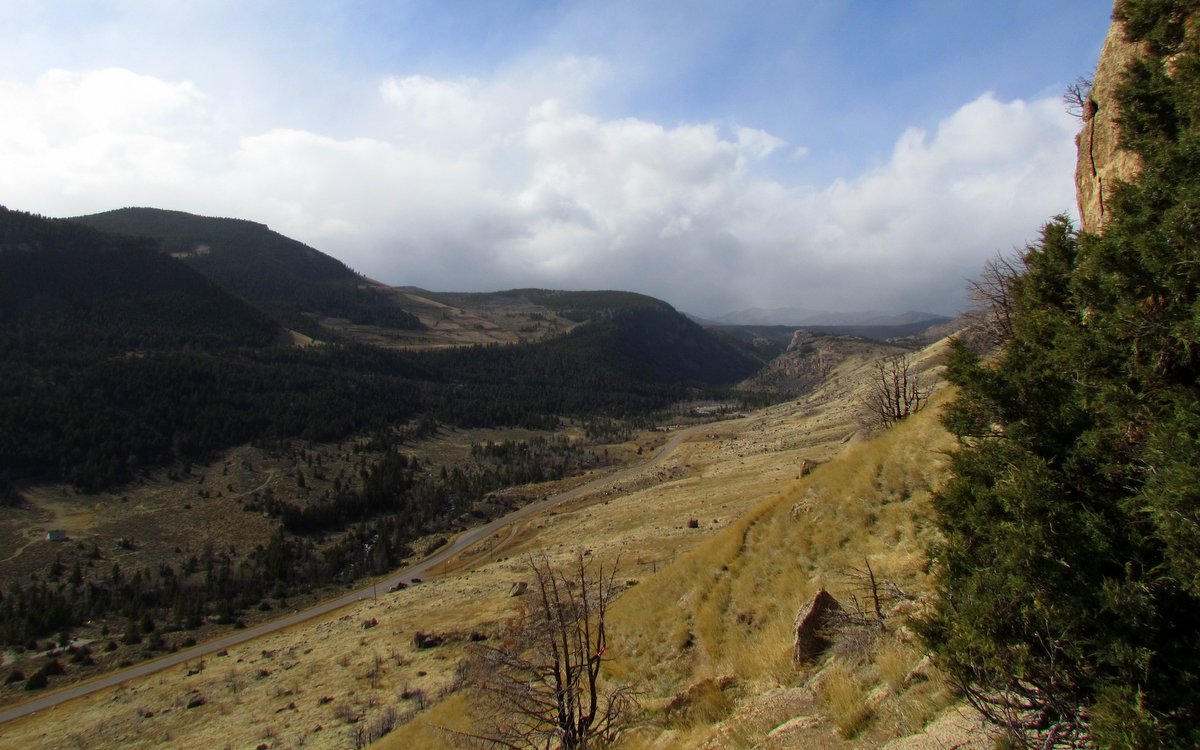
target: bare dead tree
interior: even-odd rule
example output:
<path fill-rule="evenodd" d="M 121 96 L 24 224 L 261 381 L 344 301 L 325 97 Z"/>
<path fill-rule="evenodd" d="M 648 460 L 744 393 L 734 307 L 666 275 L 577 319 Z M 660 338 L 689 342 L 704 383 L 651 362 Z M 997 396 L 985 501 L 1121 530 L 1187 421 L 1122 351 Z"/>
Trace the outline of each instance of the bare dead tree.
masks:
<path fill-rule="evenodd" d="M 636 705 L 636 695 L 630 686 L 618 686 L 602 692 L 600 678 L 607 651 L 606 611 L 615 594 L 616 565 L 608 569 L 579 553 L 569 568 L 555 569 L 544 556 L 527 558 L 535 582 L 503 636 L 496 641 L 474 645 L 463 678 L 473 694 L 477 731 L 460 736 L 489 747 L 585 750 L 610 744 L 629 723 Z"/>
<path fill-rule="evenodd" d="M 1019 256 L 997 255 L 985 263 L 979 278 L 969 282 L 968 297 L 972 303 L 972 308 L 967 314 L 977 332 L 984 340 L 988 348 L 1000 346 L 1012 338 L 1012 320 L 1017 280 L 1025 272 L 1025 265 Z"/>
<path fill-rule="evenodd" d="M 1089 109 L 1091 98 L 1091 90 L 1093 86 L 1093 80 L 1088 77 L 1081 76 L 1068 86 L 1063 95 L 1063 100 L 1068 114 L 1081 120 L 1089 116 Z"/>
<path fill-rule="evenodd" d="M 872 378 L 864 399 L 868 422 L 874 427 L 882 429 L 890 426 L 919 411 L 927 401 L 929 393 L 921 388 L 919 376 L 913 371 L 911 358 L 906 354 L 887 357 L 876 362 Z"/>
<path fill-rule="evenodd" d="M 831 620 L 830 638 L 834 643 L 835 653 L 845 656 L 859 656 L 867 652 L 880 634 L 888 629 L 887 623 L 888 611 L 897 603 L 915 599 L 892 580 L 878 578 L 868 559 L 864 559 L 864 568 L 850 567 L 841 572 L 848 584 L 850 596 L 849 601 Z"/>

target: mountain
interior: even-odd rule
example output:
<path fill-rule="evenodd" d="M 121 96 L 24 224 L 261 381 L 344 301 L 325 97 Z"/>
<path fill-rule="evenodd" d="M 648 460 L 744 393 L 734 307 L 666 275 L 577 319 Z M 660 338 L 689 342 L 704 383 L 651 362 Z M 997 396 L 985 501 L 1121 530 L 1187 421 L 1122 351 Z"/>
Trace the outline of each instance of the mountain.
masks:
<path fill-rule="evenodd" d="M 154 244 L 146 240 L 112 236 L 86 226 L 0 207 L 0 342 L 14 351 L 40 352 L 60 358 L 83 352 L 116 354 L 136 350 L 188 347 L 205 349 L 270 345 L 279 335 L 279 326 L 269 317 L 180 262 L 156 252 Z"/>
<path fill-rule="evenodd" d="M 912 311 L 897 314 L 874 311 L 848 312 L 840 313 L 793 307 L 778 308 L 752 308 L 726 314 L 713 320 L 713 324 L 736 325 L 782 325 L 798 327 L 823 326 L 855 326 L 859 327 L 892 326 L 909 326 L 920 323 L 934 324 L 949 321 L 948 317 L 932 313 Z"/>
<path fill-rule="evenodd" d="M 774 393 L 793 398 L 807 394 L 826 383 L 835 371 L 846 363 L 874 362 L 886 357 L 905 354 L 909 348 L 859 336 L 815 333 L 807 329 L 795 330 L 784 352 L 775 357 L 742 386 L 758 391 Z"/>
<path fill-rule="evenodd" d="M 108 233 L 155 238 L 161 251 L 190 266 L 229 291 L 249 301 L 288 327 L 318 338 L 331 338 L 331 332 L 319 324 L 323 318 L 345 319 L 351 322 L 407 330 L 422 328 L 418 318 L 400 307 L 390 293 L 352 271 L 345 264 L 311 247 L 273 231 L 263 224 L 239 219 L 204 217 L 183 212 L 149 208 L 125 208 L 76 218 L 72 220 Z"/>
<path fill-rule="evenodd" d="M 217 269 L 265 268 L 299 252 L 300 269 L 264 275 L 277 295 L 289 289 L 353 291 L 336 262 L 249 222 L 198 220 L 198 226 L 227 230 L 228 235 L 208 234 L 227 248 L 179 259 L 160 251 L 174 242 L 105 234 L 87 225 L 4 210 L 0 217 L 0 428 L 0 477 L 62 480 L 93 492 L 130 479 L 146 468 L 205 458 L 214 452 L 252 441 L 298 439 L 326 441 L 387 429 L 419 417 L 461 426 L 553 428 L 562 417 L 643 418 L 680 400 L 715 393 L 753 373 L 763 362 L 747 349 L 704 330 L 658 299 L 620 291 L 568 292 L 530 289 L 484 295 L 443 295 L 462 304 L 523 307 L 527 319 L 551 317 L 565 324 L 539 341 L 503 346 L 444 346 L 423 351 L 399 351 L 353 343 L 303 349 L 274 346 L 281 329 L 270 317 L 184 263 L 223 257 Z M 228 237 L 247 234 L 272 243 L 240 246 L 255 263 L 241 264 Z M 196 218 L 152 211 L 145 215 L 186 223 Z"/>

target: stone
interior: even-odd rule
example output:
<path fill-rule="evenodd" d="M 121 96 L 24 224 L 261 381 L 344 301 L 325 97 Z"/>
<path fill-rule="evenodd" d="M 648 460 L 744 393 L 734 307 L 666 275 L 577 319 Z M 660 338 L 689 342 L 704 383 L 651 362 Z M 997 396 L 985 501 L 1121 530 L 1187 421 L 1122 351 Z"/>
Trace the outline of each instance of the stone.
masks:
<path fill-rule="evenodd" d="M 793 648 L 793 662 L 798 665 L 808 662 L 821 654 L 832 645 L 829 632 L 844 612 L 839 602 L 825 590 L 821 589 L 813 597 L 798 613 L 794 623 L 795 638 Z"/>
<path fill-rule="evenodd" d="M 511 587 L 508 596 L 515 597 L 524 595 L 528 589 L 528 583 L 523 581 L 517 581 Z"/>
<path fill-rule="evenodd" d="M 1083 126 L 1076 139 L 1078 155 L 1076 175 L 1077 198 L 1083 230 L 1100 234 L 1107 218 L 1106 203 L 1111 197 L 1117 182 L 1133 182 L 1141 172 L 1141 162 L 1137 155 L 1120 148 L 1118 119 L 1120 115 L 1116 100 L 1116 92 L 1124 71 L 1134 60 L 1147 54 L 1146 45 L 1130 43 L 1125 37 L 1122 25 L 1116 21 L 1110 26 L 1089 91 L 1083 105 Z"/>
<path fill-rule="evenodd" d="M 414 648 L 423 650 L 437 647 L 443 644 L 445 638 L 438 634 L 418 631 L 412 638 L 412 644 Z"/>

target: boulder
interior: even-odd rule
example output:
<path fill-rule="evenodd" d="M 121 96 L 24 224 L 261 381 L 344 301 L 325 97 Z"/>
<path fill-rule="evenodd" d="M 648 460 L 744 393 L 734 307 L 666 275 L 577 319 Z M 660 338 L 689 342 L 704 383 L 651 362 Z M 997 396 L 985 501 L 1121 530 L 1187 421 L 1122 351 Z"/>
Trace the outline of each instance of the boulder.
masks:
<path fill-rule="evenodd" d="M 527 591 L 528 587 L 528 583 L 523 581 L 519 581 L 512 584 L 508 595 L 511 597 L 523 596 Z"/>
<path fill-rule="evenodd" d="M 412 644 L 415 649 L 429 649 L 437 647 L 443 644 L 444 640 L 444 636 L 437 634 L 418 631 L 412 638 Z"/>
<path fill-rule="evenodd" d="M 844 610 L 835 598 L 822 588 L 813 597 L 799 612 L 794 623 L 795 638 L 793 648 L 793 662 L 798 665 L 810 661 L 821 654 L 832 645 L 829 633 L 843 614 Z"/>

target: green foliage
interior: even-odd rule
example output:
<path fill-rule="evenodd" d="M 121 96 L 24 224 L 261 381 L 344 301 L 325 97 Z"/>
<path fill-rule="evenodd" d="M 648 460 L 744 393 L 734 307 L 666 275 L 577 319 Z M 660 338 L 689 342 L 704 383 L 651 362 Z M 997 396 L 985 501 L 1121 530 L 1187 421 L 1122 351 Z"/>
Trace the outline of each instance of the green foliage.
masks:
<path fill-rule="evenodd" d="M 945 541 L 935 554 L 941 601 L 921 629 L 954 681 L 992 719 L 1027 737 L 1068 739 L 1088 734 L 1102 747 L 1194 747 L 1200 744 L 1200 716 L 1195 699 L 1200 685 L 1200 476 L 1200 217 L 1199 63 L 1195 29 L 1197 3 L 1128 0 L 1117 9 L 1131 36 L 1148 40 L 1159 54 L 1176 54 L 1170 72 L 1156 56 L 1131 66 L 1120 92 L 1123 144 L 1141 156 L 1145 170 L 1137 183 L 1119 188 L 1104 235 L 1078 235 L 1062 216 L 1047 225 L 1039 241 L 1027 249 L 1024 273 L 1014 280 L 1013 334 L 998 358 L 985 363 L 958 346 L 947 370 L 962 396 L 946 413 L 945 422 L 961 439 L 950 480 L 935 500 Z"/>
<path fill-rule="evenodd" d="M 1121 21 L 1129 38 L 1148 42 L 1157 56 L 1164 56 L 1178 49 L 1185 39 L 1185 25 L 1190 15 L 1200 10 L 1200 4 L 1194 0 L 1119 0 L 1115 8 L 1114 19 Z"/>

